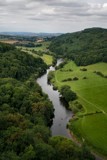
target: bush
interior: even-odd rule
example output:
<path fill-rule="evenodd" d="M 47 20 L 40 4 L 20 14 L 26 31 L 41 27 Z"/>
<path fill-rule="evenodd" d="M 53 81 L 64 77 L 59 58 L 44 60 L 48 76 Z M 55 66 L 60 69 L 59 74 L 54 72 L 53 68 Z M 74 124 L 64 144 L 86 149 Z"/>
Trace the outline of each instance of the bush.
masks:
<path fill-rule="evenodd" d="M 61 81 L 63 82 L 72 81 L 72 78 L 68 78 L 63 80 Z"/>
<path fill-rule="evenodd" d="M 74 112 L 72 113 L 76 113 L 82 110 L 83 108 L 83 106 L 77 101 L 72 102 L 70 104 L 70 109 Z"/>
<path fill-rule="evenodd" d="M 79 70 L 83 71 L 87 71 L 87 69 L 86 68 L 82 68 Z"/>
<path fill-rule="evenodd" d="M 67 102 L 72 101 L 76 99 L 77 99 L 77 97 L 76 93 L 72 91 L 68 85 L 64 85 L 63 87 L 62 85 L 60 92 L 62 96 Z"/>
<path fill-rule="evenodd" d="M 83 77 L 83 79 L 87 79 L 87 77 Z"/>
<path fill-rule="evenodd" d="M 57 86 L 53 86 L 53 90 L 57 90 L 59 88 Z"/>
<path fill-rule="evenodd" d="M 77 77 L 75 77 L 71 80 L 76 81 L 80 79 Z"/>
<path fill-rule="evenodd" d="M 98 71 L 94 71 L 94 73 L 104 78 L 107 78 L 107 75 L 104 75 L 102 72 Z"/>
<path fill-rule="evenodd" d="M 51 81 L 54 77 L 54 72 L 52 71 L 51 70 L 48 74 L 47 81 L 49 85 Z"/>

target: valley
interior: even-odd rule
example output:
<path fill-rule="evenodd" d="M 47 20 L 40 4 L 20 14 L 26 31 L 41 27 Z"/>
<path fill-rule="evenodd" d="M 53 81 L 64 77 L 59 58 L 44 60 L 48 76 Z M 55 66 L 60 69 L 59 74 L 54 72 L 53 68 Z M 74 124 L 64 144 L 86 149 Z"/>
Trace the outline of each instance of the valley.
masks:
<path fill-rule="evenodd" d="M 18 149 L 18 144 L 17 137 L 13 140 L 16 145 L 14 149 L 14 156 L 23 159 L 29 153 L 28 149 L 33 151 L 34 155 L 31 156 L 40 158 L 40 160 L 44 157 L 44 150 L 43 155 L 39 155 L 45 147 L 45 159 L 55 159 L 61 160 L 65 159 L 70 160 L 71 157 L 77 160 L 87 160 L 87 158 L 91 160 L 95 159 L 91 153 L 98 154 L 97 159 L 106 159 L 107 155 L 107 97 L 107 74 L 106 51 L 106 43 L 105 45 L 106 38 L 103 33 L 107 34 L 106 30 L 94 29 L 90 29 L 72 34 L 67 34 L 51 38 L 47 38 L 40 42 L 37 37 L 26 37 L 20 36 L 14 39 L 11 36 L 10 41 L 5 39 L 0 42 L 1 69 L 0 80 L 1 85 L 0 92 L 1 104 L 0 109 L 0 113 L 3 118 L 3 123 L 7 124 L 4 129 L 1 124 L 2 135 L 7 133 L 10 128 L 9 139 L 9 143 L 11 143 L 10 133 L 14 138 L 14 134 L 18 134 L 20 140 L 21 138 L 18 133 L 17 130 L 12 132 L 12 127 L 16 129 L 16 122 L 13 115 L 15 115 L 18 122 L 21 116 L 25 119 L 22 121 L 27 121 L 23 132 L 25 132 L 28 128 L 31 132 L 28 137 L 32 136 L 33 139 L 35 135 L 37 139 L 34 144 L 32 140 L 28 140 L 28 144 L 25 145 L 23 140 L 23 149 L 19 148 L 19 154 L 17 153 Z M 5 138 L 3 136 L 2 140 L 10 149 L 11 154 L 11 148 L 8 141 L 4 142 Z M 91 48 L 87 46 L 91 38 L 93 38 L 93 43 L 91 44 Z M 1 145 L 3 154 L 1 155 L 6 157 L 7 147 L 4 151 Z M 102 35 L 100 47 L 99 46 L 100 40 L 96 38 Z M 87 42 L 84 42 L 84 36 L 87 36 Z M 21 123 L 17 128 L 19 129 L 23 126 Z M 61 64 L 59 59 L 63 59 Z M 29 126 L 28 123 L 31 123 L 32 127 Z M 96 44 L 96 48 L 95 50 L 94 44 Z M 11 120 L 14 124 L 10 124 Z M 37 148 L 37 156 L 35 150 Z M 95 35 L 92 37 L 92 32 Z M 75 143 L 75 138 L 78 142 Z M 60 149 L 57 151 L 57 146 Z M 22 136 L 22 129 L 20 132 Z M 17 40 L 21 38 L 21 41 Z M 2 123 L 2 117 L 0 122 Z M 73 153 L 70 151 L 73 150 Z M 104 44 L 102 44 L 104 40 Z M 43 135 L 45 131 L 45 135 Z"/>
<path fill-rule="evenodd" d="M 64 67 L 59 69 L 54 72 L 54 77 L 52 80 L 53 85 L 58 86 L 59 91 L 61 87 L 61 86 L 66 85 L 70 86 L 72 90 L 76 93 L 78 97 L 77 101 L 81 104 L 83 108 L 81 111 L 77 111 L 76 115 L 74 116 L 78 117 L 70 120 L 69 125 L 70 130 L 74 132 L 81 141 L 84 139 L 87 143 L 95 148 L 100 152 L 106 154 L 107 152 L 106 144 L 107 144 L 106 138 L 107 128 L 107 102 L 106 98 L 107 92 L 107 79 L 95 74 L 94 71 L 99 71 L 106 75 L 107 75 L 107 64 L 105 63 L 99 63 L 87 66 L 82 66 L 78 67 L 73 61 L 69 61 L 68 63 L 64 65 Z M 64 82 L 65 79 L 74 79 L 72 78 L 77 76 L 78 80 L 73 80 Z M 72 111 L 72 104 L 70 101 L 69 105 L 69 109 L 70 107 Z M 81 71 L 81 67 L 86 69 L 86 71 Z"/>
<path fill-rule="evenodd" d="M 0 0 L 0 160 L 107 160 L 107 0 L 25 0 Z"/>

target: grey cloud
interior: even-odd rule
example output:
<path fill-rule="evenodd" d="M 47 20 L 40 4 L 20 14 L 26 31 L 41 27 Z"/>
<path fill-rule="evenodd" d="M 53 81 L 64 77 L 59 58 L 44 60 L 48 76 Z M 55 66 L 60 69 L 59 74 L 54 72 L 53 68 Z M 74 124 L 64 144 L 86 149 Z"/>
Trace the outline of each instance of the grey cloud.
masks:
<path fill-rule="evenodd" d="M 41 3 L 42 3 L 48 6 L 53 6 L 58 7 L 56 6 L 61 7 L 73 7 L 77 8 L 86 7 L 88 6 L 88 3 L 81 2 L 81 0 L 80 1 L 74 0 L 69 1 L 65 0 L 66 1 L 60 0 L 35 0 L 37 1 L 33 0 L 29 0 L 29 4 L 31 2 L 38 3 L 36 2 Z"/>
<path fill-rule="evenodd" d="M 79 1 L 75 0 L 6 0 L 2 1 L 0 0 L 0 24 L 1 22 L 1 17 L 2 19 L 2 24 L 3 22 L 3 18 L 6 23 L 8 24 L 11 19 L 12 22 L 17 21 L 17 25 L 18 26 L 15 26 L 16 24 L 14 24 L 13 28 L 16 27 L 20 27 L 20 25 L 24 25 L 27 24 L 35 25 L 35 24 L 39 26 L 40 23 L 40 26 L 42 22 L 47 24 L 52 25 L 50 24 L 54 21 L 58 22 L 55 25 L 57 26 L 51 26 L 54 31 L 54 27 L 57 28 L 63 23 L 69 23 L 70 28 L 72 28 L 72 23 L 79 24 L 77 23 L 81 21 L 81 26 L 82 24 L 86 24 L 90 23 L 87 21 L 93 22 L 92 25 L 95 21 L 95 24 L 99 24 L 100 21 L 101 25 L 105 25 L 102 23 L 105 23 L 105 19 L 107 18 L 107 9 L 106 4 L 105 4 L 105 8 L 103 4 L 103 3 L 106 3 L 106 1 L 106 0 L 80 0 Z M 30 28 L 32 27 L 29 25 L 29 29 Z M 47 26 L 48 29 L 48 25 Z"/>
<path fill-rule="evenodd" d="M 87 7 L 88 4 L 87 3 L 83 3 L 75 1 L 69 2 L 61 2 L 61 4 L 58 0 L 55 4 L 54 0 L 53 2 L 49 2 L 48 5 L 58 6 L 65 7 L 79 8 L 83 7 Z"/>
<path fill-rule="evenodd" d="M 4 1 L 0 1 L 0 7 L 8 5 L 7 4 L 5 0 Z"/>
<path fill-rule="evenodd" d="M 48 20 L 44 18 L 40 18 L 33 17 L 29 18 L 31 20 L 42 21 L 46 21 Z"/>

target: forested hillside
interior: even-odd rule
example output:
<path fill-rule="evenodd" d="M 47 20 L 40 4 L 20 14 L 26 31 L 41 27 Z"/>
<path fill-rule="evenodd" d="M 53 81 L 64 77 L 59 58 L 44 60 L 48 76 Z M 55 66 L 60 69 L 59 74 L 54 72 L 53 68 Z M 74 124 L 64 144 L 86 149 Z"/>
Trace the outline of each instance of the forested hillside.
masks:
<path fill-rule="evenodd" d="M 34 58 L 28 54 L 24 52 L 21 52 L 20 50 L 13 48 L 15 47 L 10 46 L 10 48 L 9 49 L 9 45 L 2 44 L 1 46 L 0 44 L 0 77 L 3 78 L 11 77 L 12 78 L 16 78 L 18 80 L 25 80 L 30 77 L 31 74 L 34 73 L 38 75 L 43 74 L 45 71 L 47 67 L 45 63 L 43 63 L 42 59 L 38 58 Z"/>
<path fill-rule="evenodd" d="M 55 52 L 57 57 L 66 57 L 71 59 L 74 60 L 77 65 L 87 65 L 92 64 L 98 62 L 107 62 L 107 29 L 97 28 L 89 28 L 91 29 L 86 29 L 82 31 L 78 32 L 65 34 L 55 38 L 50 45 L 49 48 L 51 51 Z"/>
<path fill-rule="evenodd" d="M 1 43 L 0 46 L 0 138 L 0 155 L 1 155 L 0 159 L 3 160 L 7 159 L 10 160 L 29 159 L 29 160 L 39 156 L 39 153 L 42 148 L 42 145 L 47 148 L 51 150 L 52 147 L 47 144 L 47 142 L 51 134 L 49 128 L 46 126 L 49 126 L 51 122 L 51 118 L 53 117 L 53 107 L 51 102 L 49 101 L 47 95 L 43 94 L 41 89 L 35 81 L 31 73 L 36 73 L 36 77 L 45 71 L 47 67 L 45 63 L 39 58 L 36 59 L 31 56 L 16 49 L 13 46 Z M 39 150 L 36 153 L 35 150 Z"/>
<path fill-rule="evenodd" d="M 66 160 L 80 160 L 95 159 L 90 153 L 84 145 L 82 148 L 76 147 L 72 141 L 62 137 L 51 137 L 51 132 L 49 128 L 52 121 L 53 115 L 53 106 L 46 94 L 43 93 L 40 87 L 36 82 L 35 77 L 37 77 L 46 71 L 47 65 L 39 58 L 34 58 L 26 53 L 20 51 L 13 47 L 13 46 L 0 43 L 0 160 Z"/>
<path fill-rule="evenodd" d="M 3 52 L 9 51 L 10 50 L 14 50 L 16 48 L 12 45 L 11 45 L 3 43 L 0 42 L 0 53 Z"/>

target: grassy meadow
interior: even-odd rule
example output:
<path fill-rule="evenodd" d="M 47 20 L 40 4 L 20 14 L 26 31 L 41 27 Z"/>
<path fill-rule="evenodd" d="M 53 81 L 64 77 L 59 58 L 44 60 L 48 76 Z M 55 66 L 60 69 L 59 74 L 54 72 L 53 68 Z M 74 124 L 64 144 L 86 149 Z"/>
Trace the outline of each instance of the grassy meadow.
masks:
<path fill-rule="evenodd" d="M 13 40 L 5 39 L 0 39 L 0 42 L 9 44 L 13 44 L 19 41 L 16 40 Z"/>
<path fill-rule="evenodd" d="M 78 100 L 82 105 L 84 109 L 82 112 L 77 114 L 79 119 L 75 120 L 71 120 L 70 124 L 69 124 L 71 129 L 81 140 L 84 139 L 90 145 L 98 151 L 103 154 L 107 155 L 107 78 L 105 78 L 101 76 L 96 74 L 95 71 L 100 72 L 105 76 L 107 75 L 107 63 L 99 63 L 83 67 L 82 66 L 78 67 L 73 61 L 69 61 L 64 67 L 60 69 L 55 71 L 55 78 L 53 79 L 53 83 L 58 86 L 59 89 L 62 85 L 69 85 L 73 91 L 77 93 L 78 99 Z M 75 81 L 68 81 L 64 82 L 65 79 L 72 78 L 72 80 L 75 76 L 79 79 Z M 81 70 L 86 67 L 86 71 Z M 81 115 L 83 116 L 78 116 Z"/>
<path fill-rule="evenodd" d="M 51 41 L 45 42 L 46 41 L 39 43 L 42 44 L 42 46 L 34 47 L 24 47 L 22 46 L 17 48 L 22 48 L 24 50 L 32 51 L 30 50 L 39 51 L 47 51 L 47 47 L 49 46 L 50 42 Z M 35 45 L 38 44 L 36 41 L 35 44 Z"/>
<path fill-rule="evenodd" d="M 44 55 L 40 57 L 44 60 L 43 61 L 48 65 L 51 65 L 53 60 L 53 57 L 51 55 L 43 54 Z"/>
<path fill-rule="evenodd" d="M 48 65 L 52 65 L 53 58 L 54 57 L 48 54 L 47 53 L 48 50 L 47 49 L 48 45 L 49 47 L 50 42 L 42 42 L 42 46 L 38 47 L 21 47 L 23 46 L 19 47 L 20 46 L 16 47 L 20 49 L 25 52 L 26 52 L 36 58 L 39 57 L 41 57 L 46 64 Z M 38 55 L 40 54 L 36 54 L 36 50 L 38 53 L 39 51 L 43 53 L 44 54 Z"/>
<path fill-rule="evenodd" d="M 47 43 L 46 41 L 42 42 L 42 46 L 38 47 L 31 48 L 34 49 L 36 51 L 47 51 L 47 47 L 49 46 L 50 42 L 51 41 L 47 41 Z"/>

